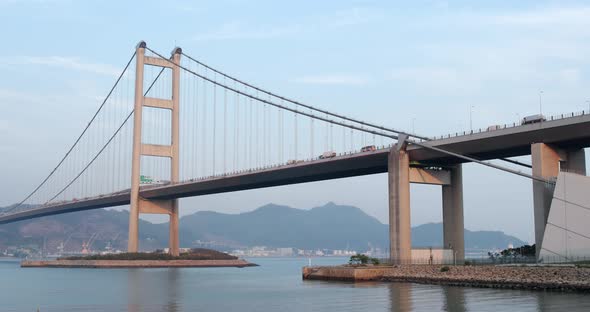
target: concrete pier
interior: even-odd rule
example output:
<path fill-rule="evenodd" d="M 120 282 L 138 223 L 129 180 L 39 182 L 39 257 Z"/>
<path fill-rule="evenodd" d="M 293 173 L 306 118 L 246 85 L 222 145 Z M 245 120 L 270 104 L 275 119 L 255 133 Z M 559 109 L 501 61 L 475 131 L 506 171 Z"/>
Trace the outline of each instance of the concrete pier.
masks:
<path fill-rule="evenodd" d="M 443 240 L 444 248 L 452 249 L 457 263 L 464 263 L 464 224 L 463 199 L 462 165 L 460 164 L 450 169 L 451 174 L 450 185 L 442 185 L 443 221 Z"/>
<path fill-rule="evenodd" d="M 532 170 L 533 175 L 547 179 L 556 178 L 561 170 L 585 175 L 586 171 L 585 158 L 585 153 L 583 149 L 563 149 L 544 143 L 535 143 L 531 145 Z M 543 237 L 549 213 L 554 191 L 554 186 L 550 184 L 539 181 L 533 181 L 534 216 L 536 253 L 537 259 L 541 249 Z"/>
<path fill-rule="evenodd" d="M 389 155 L 388 162 L 389 211 L 389 227 L 390 249 L 390 258 L 395 262 L 400 263 L 409 262 L 411 259 L 411 235 L 410 212 L 410 183 L 409 156 L 406 151 L 406 144 L 401 140 L 401 142 L 393 146 Z"/>

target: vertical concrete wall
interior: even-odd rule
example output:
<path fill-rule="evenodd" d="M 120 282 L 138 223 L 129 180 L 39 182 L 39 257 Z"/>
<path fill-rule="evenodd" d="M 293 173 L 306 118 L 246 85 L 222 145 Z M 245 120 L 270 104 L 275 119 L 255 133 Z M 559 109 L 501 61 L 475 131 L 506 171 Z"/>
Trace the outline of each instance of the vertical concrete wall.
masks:
<path fill-rule="evenodd" d="M 581 175 L 586 175 L 585 149 L 571 149 L 566 151 L 567 162 L 562 163 L 561 171 L 566 171 L 571 173 L 575 173 Z"/>
<path fill-rule="evenodd" d="M 462 165 L 460 164 L 451 169 L 451 181 L 450 185 L 442 185 L 443 217 L 443 236 L 444 248 L 452 249 L 458 263 L 463 263 L 465 254 L 464 247 L 464 223 L 463 200 L 462 166 Z"/>
<path fill-rule="evenodd" d="M 390 151 L 388 161 L 388 177 L 389 199 L 389 227 L 390 249 L 390 258 L 398 263 L 409 262 L 411 259 L 411 236 L 410 213 L 410 193 L 409 158 L 404 146 L 399 147 L 395 144 Z"/>
<path fill-rule="evenodd" d="M 534 220 L 535 230 L 535 242 L 536 246 L 541 246 L 543 235 L 550 208 L 551 201 L 553 194 L 553 187 L 546 183 L 534 180 L 533 183 Z M 561 159 L 557 150 L 546 144 L 542 143 L 536 143 L 531 145 L 532 172 L 534 176 L 545 178 L 552 178 L 557 176 L 559 172 L 559 163 Z M 536 251 L 537 258 L 539 255 L 539 247 Z"/>
<path fill-rule="evenodd" d="M 581 257 L 590 259 L 590 197 L 588 194 L 590 190 L 590 177 L 585 176 L 572 173 L 561 172 L 558 177 L 548 219 L 546 225 L 540 250 L 539 260 L 547 262 L 560 261 L 574 261 Z"/>
<path fill-rule="evenodd" d="M 533 175 L 547 179 L 556 178 L 561 170 L 578 174 L 585 175 L 586 170 L 585 159 L 585 153 L 583 149 L 575 149 L 563 150 L 547 144 L 541 143 L 536 143 L 531 145 L 532 170 Z M 535 243 L 537 247 L 536 252 L 537 257 L 539 257 L 542 243 L 554 193 L 554 186 L 550 184 L 539 181 L 533 181 L 534 218 L 535 228 Z"/>

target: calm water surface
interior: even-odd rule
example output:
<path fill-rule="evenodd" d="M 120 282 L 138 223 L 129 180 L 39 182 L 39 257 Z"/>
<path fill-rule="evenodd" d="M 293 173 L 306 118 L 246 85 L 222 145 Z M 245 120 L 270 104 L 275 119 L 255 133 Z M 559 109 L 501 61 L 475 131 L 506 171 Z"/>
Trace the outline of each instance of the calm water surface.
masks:
<path fill-rule="evenodd" d="M 301 281 L 301 267 L 307 264 L 307 258 L 259 258 L 250 260 L 262 266 L 253 268 L 121 269 L 61 269 L 35 268 L 21 269 L 16 261 L 0 261 L 0 311 L 62 311 L 276 311 L 505 311 L 590 311 L 590 296 L 582 294 L 530 291 L 479 289 L 403 283 L 339 283 L 315 281 Z M 330 264 L 343 263 L 345 258 L 313 258 L 313 264 Z"/>

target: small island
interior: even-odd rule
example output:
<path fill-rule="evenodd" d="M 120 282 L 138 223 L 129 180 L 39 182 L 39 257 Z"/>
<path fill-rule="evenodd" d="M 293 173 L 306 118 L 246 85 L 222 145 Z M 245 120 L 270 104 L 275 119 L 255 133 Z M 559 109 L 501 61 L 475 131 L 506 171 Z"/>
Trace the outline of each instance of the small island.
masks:
<path fill-rule="evenodd" d="M 197 248 L 180 254 L 179 256 L 173 256 L 159 250 L 152 252 L 122 253 L 102 254 L 98 254 L 57 258 L 56 260 L 22 260 L 21 267 L 79 268 L 154 268 L 177 267 L 236 267 L 240 268 L 254 266 L 258 265 L 225 253 L 209 249 Z"/>

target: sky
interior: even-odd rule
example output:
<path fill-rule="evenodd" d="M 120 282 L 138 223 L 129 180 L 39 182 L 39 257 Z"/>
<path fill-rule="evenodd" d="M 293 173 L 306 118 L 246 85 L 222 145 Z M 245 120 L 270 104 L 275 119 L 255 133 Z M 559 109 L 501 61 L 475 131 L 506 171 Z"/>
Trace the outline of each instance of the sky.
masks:
<path fill-rule="evenodd" d="M 491 125 L 517 122 L 523 116 L 539 113 L 539 95 L 542 90 L 542 114 L 549 115 L 588 110 L 590 105 L 590 3 L 574 1 L 413 1 L 409 3 L 393 1 L 298 1 L 289 3 L 276 1 L 141 1 L 0 0 L 0 27 L 2 31 L 0 62 L 0 207 L 20 200 L 50 171 L 86 124 L 140 40 L 145 40 L 151 48 L 168 53 L 175 46 L 219 69 L 277 93 L 335 112 L 430 136 L 469 130 L 471 122 L 476 129 Z M 356 206 L 387 224 L 387 177 L 383 174 L 369 176 L 199 197 L 181 200 L 181 215 L 207 210 L 231 213 L 248 211 L 270 202 L 305 209 L 331 202 Z M 534 239 L 533 224 L 532 185 L 530 180 L 473 164 L 464 165 L 464 203 L 466 228 L 474 230 L 501 230 L 528 241 Z M 412 225 L 442 220 L 441 187 L 413 185 L 411 189 Z M 153 221 L 164 221 L 157 217 L 147 217 Z"/>

